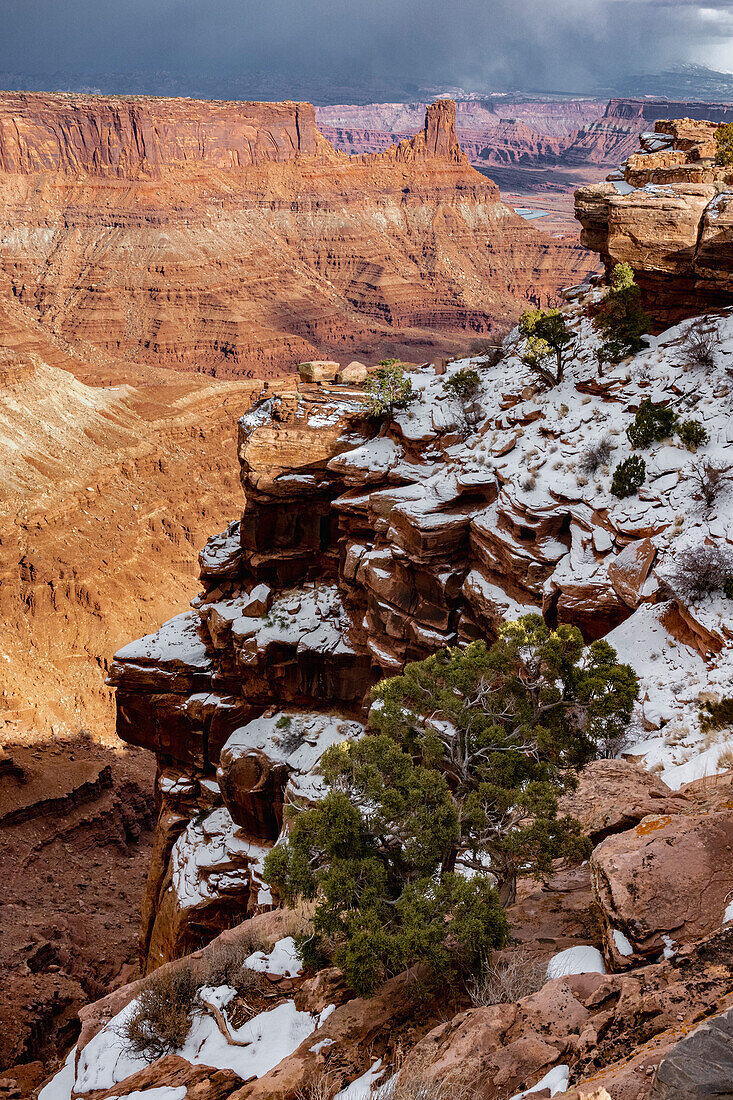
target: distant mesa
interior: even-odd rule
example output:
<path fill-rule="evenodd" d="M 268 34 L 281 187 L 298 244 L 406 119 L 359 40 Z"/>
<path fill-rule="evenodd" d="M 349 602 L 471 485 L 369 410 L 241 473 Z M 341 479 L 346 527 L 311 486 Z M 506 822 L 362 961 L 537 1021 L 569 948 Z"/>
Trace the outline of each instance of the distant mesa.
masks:
<path fill-rule="evenodd" d="M 501 204 L 497 185 L 471 168 L 456 136 L 456 104 L 446 99 L 427 106 L 419 133 L 401 139 L 377 154 L 350 157 L 335 149 L 317 128 L 314 106 L 302 102 L 254 103 L 0 92 L 0 297 L 14 301 L 51 338 L 73 348 L 83 358 L 107 356 L 133 364 L 166 367 L 224 377 L 265 378 L 292 373 L 300 362 L 328 359 L 377 361 L 390 355 L 414 361 L 457 352 L 515 318 L 528 301 L 544 300 L 595 270 L 596 262 L 575 240 L 547 239 Z"/>

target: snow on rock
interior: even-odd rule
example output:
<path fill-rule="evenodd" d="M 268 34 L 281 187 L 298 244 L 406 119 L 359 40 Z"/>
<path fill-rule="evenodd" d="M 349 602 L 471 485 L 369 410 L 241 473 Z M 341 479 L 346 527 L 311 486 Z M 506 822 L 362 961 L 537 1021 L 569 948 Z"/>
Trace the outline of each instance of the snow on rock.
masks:
<path fill-rule="evenodd" d="M 356 740 L 365 733 L 363 724 L 334 713 L 307 713 L 293 709 L 258 718 L 237 729 L 230 735 L 221 752 L 219 772 L 220 776 L 239 759 L 255 751 L 262 753 L 269 761 L 286 765 L 290 775 L 285 801 L 295 797 L 308 799 L 319 797 L 322 782 L 317 772 L 318 763 L 326 749 L 345 740 Z"/>
<path fill-rule="evenodd" d="M 185 1100 L 187 1094 L 187 1090 L 186 1086 L 174 1087 L 176 1086 L 163 1086 L 160 1087 L 127 1093 L 122 1097 L 111 1096 L 108 1100 Z"/>
<path fill-rule="evenodd" d="M 393 440 L 385 436 L 378 436 L 368 441 L 363 445 L 335 457 L 328 462 L 328 469 L 343 476 L 346 484 L 363 484 L 381 480 L 397 463 L 404 453 L 401 447 Z"/>
<path fill-rule="evenodd" d="M 188 611 L 176 616 L 162 625 L 157 632 L 143 636 L 118 650 L 113 659 L 128 665 L 140 665 L 153 664 L 164 667 L 170 665 L 184 666 L 199 671 L 208 671 L 211 667 L 211 661 L 199 631 L 199 617 L 195 611 Z"/>
<path fill-rule="evenodd" d="M 371 1095 L 373 1087 L 386 1070 L 382 1066 L 382 1059 L 373 1062 L 367 1071 L 336 1094 L 335 1100 L 366 1100 Z"/>
<path fill-rule="evenodd" d="M 606 973 L 606 969 L 602 954 L 597 948 L 589 945 L 580 945 L 563 950 L 552 957 L 548 964 L 546 975 L 548 981 L 559 977 L 587 973 Z"/>
<path fill-rule="evenodd" d="M 226 807 L 219 807 L 203 819 L 193 818 L 175 844 L 171 855 L 172 885 L 182 910 L 225 894 L 249 889 L 251 884 L 269 898 L 269 893 L 261 882 L 262 861 L 270 848 L 254 844 L 242 835 Z"/>
<path fill-rule="evenodd" d="M 287 937 L 276 942 L 270 952 L 258 951 L 250 955 L 245 961 L 244 965 L 253 970 L 274 976 L 296 977 L 302 973 L 302 962 L 297 953 L 293 937 Z"/>
<path fill-rule="evenodd" d="M 569 1078 L 569 1065 L 562 1064 L 554 1067 L 534 1086 L 517 1094 L 510 1098 L 510 1100 L 520 1100 L 534 1093 L 540 1092 L 545 1089 L 549 1089 L 551 1097 L 567 1090 Z"/>
<path fill-rule="evenodd" d="M 293 1000 L 288 1000 L 269 1011 L 258 1014 L 237 1029 L 229 1025 L 231 1036 L 244 1046 L 230 1044 L 224 1037 L 211 1015 L 203 1014 L 194 1017 L 188 1037 L 176 1053 L 190 1063 L 204 1065 L 219 1069 L 231 1069 L 243 1079 L 262 1076 L 291 1054 L 318 1027 L 319 1019 L 309 1013 L 298 1011 Z M 147 1059 L 128 1052 L 122 1030 L 125 1022 L 135 1011 L 137 1002 L 133 1000 L 95 1035 L 79 1054 L 74 1090 L 79 1093 L 112 1088 L 126 1077 L 149 1064 Z M 202 997 L 223 1011 L 235 992 L 228 987 L 201 990 Z M 43 1100 L 66 1100 L 67 1094 L 59 1091 L 44 1095 Z"/>
<path fill-rule="evenodd" d="M 227 578 L 235 575 L 241 561 L 242 552 L 240 537 L 240 521 L 234 521 L 228 525 L 225 531 L 210 538 L 199 554 L 200 575 L 204 578 Z"/>
<path fill-rule="evenodd" d="M 613 929 L 613 938 L 615 946 L 621 956 L 626 957 L 633 954 L 633 947 L 624 933 L 617 929 Z"/>
<path fill-rule="evenodd" d="M 76 1046 L 73 1046 L 68 1055 L 63 1066 L 39 1092 L 38 1100 L 70 1100 L 76 1077 Z"/>
<path fill-rule="evenodd" d="M 178 1053 L 191 1064 L 204 1064 L 220 1069 L 233 1069 L 245 1082 L 248 1078 L 262 1076 L 291 1054 L 317 1028 L 318 1020 L 309 1013 L 297 1011 L 294 1001 L 288 1000 L 269 1011 L 258 1014 L 238 1029 L 230 1028 L 232 1037 L 239 1042 L 247 1042 L 249 1046 L 233 1046 L 226 1041 L 211 1016 L 204 1016 L 195 1020 L 185 1043 Z"/>
<path fill-rule="evenodd" d="M 244 593 L 232 598 L 199 605 L 198 613 L 206 623 L 216 644 L 222 649 L 227 637 L 231 637 L 236 651 L 240 652 L 243 663 L 250 663 L 271 643 L 297 645 L 299 653 L 311 650 L 336 654 L 350 654 L 354 652 L 348 641 L 350 620 L 343 607 L 339 590 L 335 585 L 323 584 L 285 590 L 275 596 L 265 614 L 252 612 L 253 593 Z"/>
<path fill-rule="evenodd" d="M 74 1090 L 79 1093 L 109 1089 L 126 1077 L 146 1067 L 149 1063 L 143 1056 L 132 1053 L 128 1048 L 123 1033 L 124 1026 L 136 1010 L 137 1002 L 134 998 L 94 1036 L 79 1054 L 74 1085 Z"/>

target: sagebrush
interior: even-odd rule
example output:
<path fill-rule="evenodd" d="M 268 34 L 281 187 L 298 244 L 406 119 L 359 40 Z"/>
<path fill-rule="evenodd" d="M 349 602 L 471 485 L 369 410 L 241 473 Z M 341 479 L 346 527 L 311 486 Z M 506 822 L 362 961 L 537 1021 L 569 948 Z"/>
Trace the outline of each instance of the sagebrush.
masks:
<path fill-rule="evenodd" d="M 472 1004 L 476 1007 L 486 1007 L 501 1003 L 514 1003 L 542 988 L 546 980 L 547 962 L 531 958 L 527 952 L 520 949 L 503 959 L 485 966 L 482 971 L 467 983 L 467 990 Z"/>
<path fill-rule="evenodd" d="M 687 547 L 677 553 L 667 577 L 667 581 L 675 596 L 683 603 L 694 603 L 718 592 L 723 592 L 727 579 L 733 576 L 733 553 L 717 544 L 713 545 L 703 543 Z"/>
<path fill-rule="evenodd" d="M 185 965 L 175 969 L 165 968 L 154 973 L 136 997 L 134 1010 L 122 1026 L 122 1035 L 129 1049 L 151 1061 L 175 1052 L 186 1042 L 194 1016 L 202 1010 L 198 994 L 198 984 L 189 968 Z"/>

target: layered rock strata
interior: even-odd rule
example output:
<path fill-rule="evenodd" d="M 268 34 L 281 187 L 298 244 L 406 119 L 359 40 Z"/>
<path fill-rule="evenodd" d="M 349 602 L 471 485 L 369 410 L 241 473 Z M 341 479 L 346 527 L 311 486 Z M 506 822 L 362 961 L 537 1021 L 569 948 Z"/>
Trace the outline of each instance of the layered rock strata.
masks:
<path fill-rule="evenodd" d="M 731 391 L 726 369 L 733 338 L 728 320 L 716 324 L 716 367 L 694 379 L 680 362 L 687 328 L 671 330 L 638 356 L 597 378 L 593 334 L 585 312 L 601 292 L 589 290 L 566 314 L 576 340 L 562 384 L 545 393 L 533 385 L 523 364 L 517 333 L 507 341 L 504 358 L 493 367 L 477 361 L 481 392 L 469 406 L 450 396 L 449 380 L 469 362 L 438 364 L 411 373 L 415 401 L 381 429 L 363 416 L 363 393 L 356 387 L 305 383 L 271 392 L 240 421 L 238 452 L 246 501 L 243 517 L 210 542 L 200 557 L 203 589 L 190 610 L 117 654 L 109 678 L 117 689 L 119 737 L 158 753 L 163 807 L 161 857 L 149 894 L 150 919 L 143 954 L 152 967 L 190 947 L 181 890 L 161 908 L 162 888 L 188 842 L 176 839 L 196 811 L 212 813 L 211 791 L 228 810 L 228 837 L 266 847 L 277 841 L 297 765 L 278 742 L 298 715 L 330 714 L 337 723 L 361 719 L 370 684 L 445 645 L 495 638 L 503 622 L 531 612 L 579 627 L 587 641 L 606 637 L 641 676 L 641 696 L 630 738 L 619 748 L 658 767 L 675 788 L 725 760 L 723 739 L 702 751 L 698 712 L 703 692 L 724 694 L 733 650 L 728 609 L 723 596 L 702 602 L 674 596 L 667 579 L 679 550 L 707 539 L 726 548 L 730 532 L 711 518 L 695 481 L 696 457 L 680 445 L 662 444 L 647 459 L 647 481 L 638 498 L 612 497 L 610 469 L 630 450 L 625 431 L 655 377 L 656 400 L 693 401 L 708 430 L 710 454 L 723 465 L 733 443 L 724 410 Z M 236 895 L 245 912 L 262 905 L 255 873 Z M 602 439 L 610 456 L 594 464 L 587 457 Z M 263 715 L 276 724 L 264 741 L 258 723 Z M 187 791 L 185 813 L 171 799 L 179 789 Z M 223 840 L 220 871 L 228 873 L 231 862 Z"/>
<path fill-rule="evenodd" d="M 633 154 L 605 182 L 580 189 L 576 194 L 576 214 L 583 227 L 581 239 L 586 246 L 600 253 L 607 268 L 622 261 L 632 264 L 645 294 L 647 306 L 659 327 L 709 308 L 723 307 L 731 304 L 730 210 L 733 193 L 733 170 L 715 164 L 717 122 L 697 117 L 655 122 L 654 129 L 641 134 L 641 150 Z"/>
<path fill-rule="evenodd" d="M 333 149 L 315 126 L 313 106 L 303 103 L 257 104 L 2 93 L 0 105 L 0 294 L 19 300 L 52 336 L 130 361 L 230 377 L 287 374 L 298 362 L 332 352 L 422 360 L 433 349 L 456 350 L 512 316 L 529 296 L 547 296 L 593 268 L 594 261 L 574 242 L 556 241 L 534 230 L 500 202 L 496 186 L 471 168 L 457 143 L 450 100 L 429 107 L 421 132 L 376 157 L 349 157 Z"/>

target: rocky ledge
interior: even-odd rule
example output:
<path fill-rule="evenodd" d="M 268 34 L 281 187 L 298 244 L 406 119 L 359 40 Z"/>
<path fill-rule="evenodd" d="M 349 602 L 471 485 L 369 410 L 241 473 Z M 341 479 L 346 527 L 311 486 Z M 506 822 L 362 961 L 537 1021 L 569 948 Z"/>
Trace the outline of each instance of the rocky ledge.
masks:
<path fill-rule="evenodd" d="M 84 1011 L 81 1039 L 41 1100 L 134 1096 L 162 1088 L 165 1100 L 272 1097 L 290 1100 L 317 1088 L 353 1100 L 392 1075 L 399 1063 L 487 1100 L 564 1094 L 576 1100 L 671 1100 L 690 1066 L 713 1063 L 728 1025 L 733 957 L 730 851 L 733 833 L 730 730 L 700 720 L 705 706 L 729 695 L 733 658 L 732 604 L 724 592 L 684 582 L 690 560 L 730 561 L 733 550 L 733 315 L 689 319 L 648 340 L 642 352 L 598 373 L 598 336 L 589 318 L 602 291 L 585 286 L 568 294 L 565 318 L 572 335 L 559 385 L 540 388 L 522 360 L 523 341 L 516 330 L 505 341 L 501 358 L 429 364 L 411 371 L 413 402 L 382 424 L 367 418 L 360 386 L 307 382 L 274 384 L 240 421 L 238 451 L 246 507 L 200 554 L 202 589 L 189 610 L 118 652 L 111 667 L 121 739 L 156 752 L 159 818 L 143 913 L 141 979 Z M 318 762 L 329 745 L 363 735 L 370 686 L 442 647 L 497 636 L 502 624 L 529 612 L 578 627 L 587 642 L 604 637 L 638 673 L 641 691 L 628 734 L 581 774 L 579 788 L 566 804 L 596 845 L 589 863 L 569 871 L 558 867 L 542 886 L 524 879 L 508 912 L 513 939 L 505 957 L 539 973 L 537 982 L 497 1004 L 460 992 L 417 1003 L 420 969 L 393 977 L 370 999 L 355 997 L 332 968 L 306 978 L 292 952 L 305 915 L 281 909 L 262 879 L 262 860 L 282 834 L 285 805 L 312 802 L 323 792 Z M 119 1036 L 148 983 L 185 966 L 196 972 L 203 1006 L 180 1049 L 151 1063 L 132 1054 Z M 646 399 L 694 419 L 705 429 L 692 451 L 675 436 L 644 448 L 645 473 L 637 494 L 613 495 L 611 474 L 632 450 L 626 431 Z M 245 994 L 222 978 L 221 950 L 229 944 L 266 983 Z M 462 401 L 451 382 L 467 368 L 478 373 L 477 391 Z M 694 363 L 702 325 L 706 334 L 707 364 Z"/>
<path fill-rule="evenodd" d="M 576 215 L 583 227 L 581 241 L 589 248 L 599 253 L 607 266 L 626 261 L 631 263 L 646 294 L 648 307 L 661 326 L 696 312 L 729 304 L 733 280 L 731 244 L 733 219 L 733 168 L 715 165 L 717 123 L 703 120 L 681 119 L 655 122 L 654 129 L 641 134 L 641 147 L 604 181 L 576 191 Z"/>

